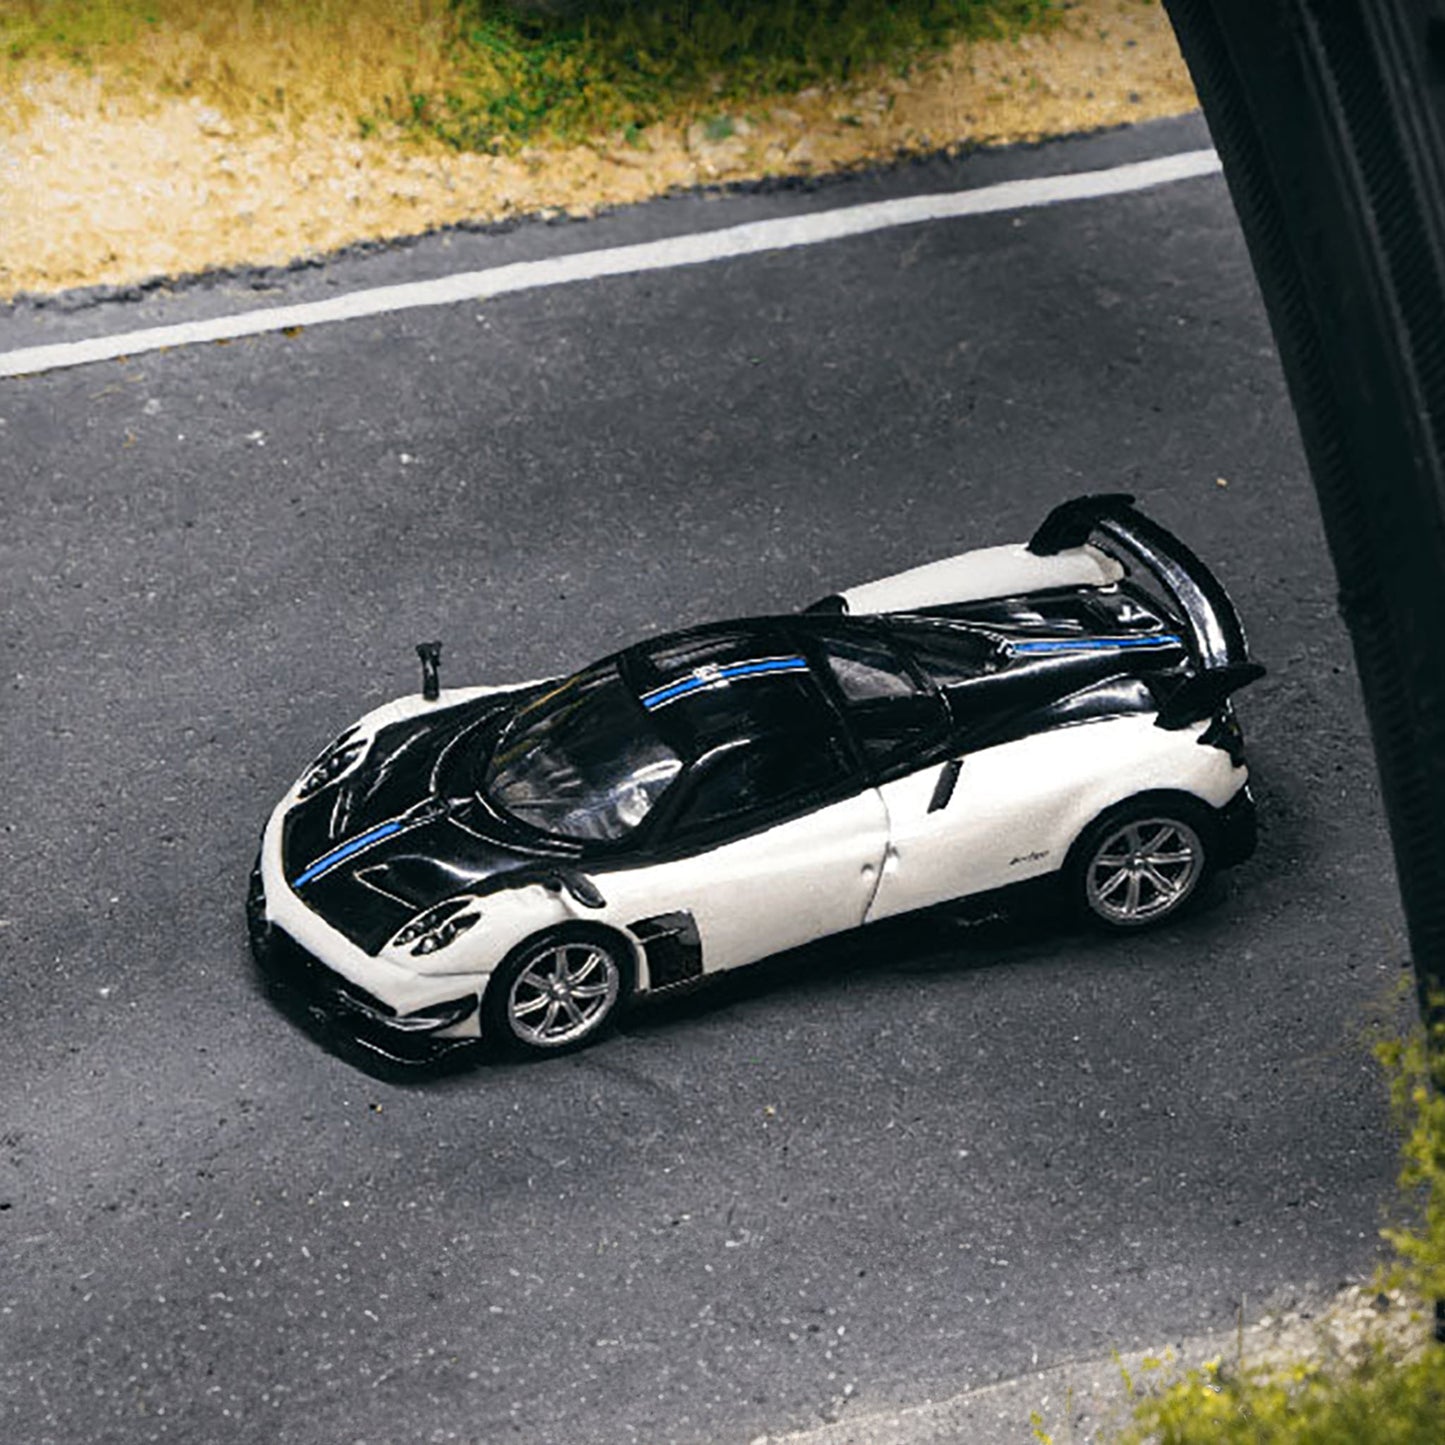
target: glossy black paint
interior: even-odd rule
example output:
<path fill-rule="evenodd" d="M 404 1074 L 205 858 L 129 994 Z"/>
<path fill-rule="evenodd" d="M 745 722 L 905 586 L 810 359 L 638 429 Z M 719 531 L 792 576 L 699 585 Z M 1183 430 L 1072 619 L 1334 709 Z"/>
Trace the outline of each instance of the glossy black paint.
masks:
<path fill-rule="evenodd" d="M 1101 635 L 1131 636 L 1179 629 L 1170 612 L 1127 582 L 1107 592 L 1076 588 L 1056 588 L 1015 596 L 951 604 L 929 609 L 928 618 L 973 623 L 1004 641 L 1026 641 L 1032 638 L 1083 638 Z"/>
<path fill-rule="evenodd" d="M 1114 674 L 1087 683 L 1075 691 L 1059 696 L 1055 693 L 1026 695 L 1018 705 L 990 717 L 966 733 L 968 747 L 973 750 L 999 745 L 1062 726 L 1155 711 L 1157 704 L 1149 686 L 1139 678 Z"/>
<path fill-rule="evenodd" d="M 420 820 L 371 846 L 299 888 L 302 898 L 353 942 L 373 955 L 419 912 L 451 894 L 483 891 L 503 876 L 521 873 L 539 862 L 537 851 L 505 837 L 483 833 L 476 824 L 487 816 L 475 799 L 444 799 L 436 808 L 416 810 Z"/>
<path fill-rule="evenodd" d="M 283 839 L 283 861 L 288 878 L 294 877 L 340 842 L 398 816 L 431 792 L 432 775 L 447 746 L 470 731 L 491 724 L 489 731 L 497 731 L 516 703 L 516 694 L 507 693 L 498 698 L 489 697 L 405 720 L 379 730 L 365 759 L 345 777 L 294 806 L 286 817 Z"/>
<path fill-rule="evenodd" d="M 252 870 L 247 906 L 248 932 L 253 959 L 268 987 L 298 1004 L 312 1022 L 338 1027 L 372 1053 L 398 1063 L 432 1062 L 445 1054 L 472 1046 L 472 1040 L 437 1039 L 438 1031 L 465 1020 L 479 1007 L 476 994 L 463 995 L 400 1018 L 390 1006 L 334 971 L 266 919 L 259 864 Z"/>
<path fill-rule="evenodd" d="M 1248 663 L 1248 646 L 1238 615 L 1220 582 L 1190 548 L 1170 532 L 1133 507 L 1133 497 L 1123 493 L 1086 496 L 1067 501 L 1054 508 L 1029 541 L 1028 549 L 1038 555 L 1049 555 L 1092 539 L 1103 551 L 1121 561 L 1137 580 L 1141 573 L 1161 589 L 1165 601 L 1187 627 L 1197 661 L 1206 669 Z"/>
<path fill-rule="evenodd" d="M 439 670 L 442 645 L 439 640 L 417 644 L 416 651 L 421 662 L 423 674 L 422 696 L 425 700 L 434 701 L 438 699 L 440 694 Z"/>
<path fill-rule="evenodd" d="M 647 961 L 650 992 L 655 993 L 700 978 L 703 972 L 703 954 L 698 930 L 692 913 L 679 911 L 642 919 L 630 925 L 630 930 L 642 944 Z"/>
<path fill-rule="evenodd" d="M 1264 668 L 1257 663 L 1246 662 L 1208 670 L 1186 679 L 1166 698 L 1159 711 L 1158 726 L 1167 729 L 1179 729 L 1215 714 L 1230 695 L 1264 675 Z"/>
<path fill-rule="evenodd" d="M 1250 787 L 1246 785 L 1218 814 L 1219 834 L 1216 845 L 1215 866 L 1225 868 L 1244 862 L 1254 854 L 1258 839 L 1257 807 Z"/>
<path fill-rule="evenodd" d="M 953 796 L 962 767 L 962 761 L 956 758 L 948 760 L 941 770 L 929 803 L 928 811 L 933 812 L 945 809 Z"/>
<path fill-rule="evenodd" d="M 577 846 L 525 833 L 485 806 L 476 791 L 475 768 L 516 708 L 536 694 L 527 687 L 413 717 L 379 731 L 363 764 L 338 782 L 297 803 L 283 824 L 282 859 L 288 879 L 295 879 L 334 848 L 383 824 L 400 823 L 400 830 L 357 853 L 301 886 L 302 897 L 347 938 L 373 955 L 417 913 L 453 892 L 485 892 L 498 877 L 534 870 L 534 881 L 563 880 L 556 873 L 577 857 Z"/>
<path fill-rule="evenodd" d="M 1131 511 L 1135 499 L 1131 493 L 1089 494 L 1065 501 L 1053 508 L 1036 530 L 1027 545 L 1028 551 L 1039 556 L 1053 555 L 1066 549 L 1083 545 L 1101 518 Z"/>
<path fill-rule="evenodd" d="M 1222 585 L 1196 555 L 1184 543 L 1150 519 L 1131 509 L 1126 517 L 1106 517 L 1097 526 L 1103 548 L 1127 563 L 1132 557 L 1163 590 L 1165 597 L 1185 622 L 1199 665 L 1210 669 L 1249 662 L 1248 648 L 1240 619 Z"/>

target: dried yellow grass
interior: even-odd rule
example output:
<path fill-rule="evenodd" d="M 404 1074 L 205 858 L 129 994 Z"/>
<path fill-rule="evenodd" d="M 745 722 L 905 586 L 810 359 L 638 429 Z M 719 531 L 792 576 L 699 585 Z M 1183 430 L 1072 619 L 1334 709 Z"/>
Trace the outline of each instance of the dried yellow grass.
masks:
<path fill-rule="evenodd" d="M 1047 34 L 962 44 L 905 79 L 888 70 L 737 112 L 733 134 L 717 140 L 689 114 L 649 128 L 638 145 L 619 135 L 593 137 L 587 144 L 534 145 L 517 156 L 472 154 L 417 142 L 384 127 L 362 140 L 355 120 L 362 100 L 423 80 L 440 49 L 397 58 L 356 18 L 357 54 L 333 59 L 328 79 L 306 74 L 312 40 L 292 26 L 279 50 L 182 60 L 191 51 L 161 48 L 168 87 L 107 65 L 87 76 L 34 55 L 10 70 L 16 82 L 0 98 L 0 298 L 248 264 L 279 264 L 365 239 L 414 235 L 434 227 L 556 209 L 582 214 L 685 186 L 828 171 L 919 151 L 1029 139 L 1189 111 L 1197 104 L 1169 24 L 1157 0 L 1082 0 Z M 397 25 L 442 24 L 444 6 L 435 0 L 397 0 L 388 10 Z M 284 100 L 258 101 L 257 73 L 282 86 Z M 252 5 L 225 21 L 230 26 L 268 24 Z M 227 103 L 228 85 L 247 100 Z M 344 82 L 348 103 L 334 100 Z"/>
<path fill-rule="evenodd" d="M 109 6 L 52 4 L 44 0 L 0 0 L 0 53 L 23 43 L 22 64 L 13 65 L 4 103 L 12 118 L 29 118 L 37 75 L 76 59 L 100 82 L 106 97 L 133 110 L 156 109 L 175 97 L 196 99 L 232 121 L 261 117 L 289 123 L 323 114 L 359 116 L 445 86 L 451 74 L 455 18 L 448 0 L 238 0 L 222 5 L 210 0 L 122 0 Z"/>

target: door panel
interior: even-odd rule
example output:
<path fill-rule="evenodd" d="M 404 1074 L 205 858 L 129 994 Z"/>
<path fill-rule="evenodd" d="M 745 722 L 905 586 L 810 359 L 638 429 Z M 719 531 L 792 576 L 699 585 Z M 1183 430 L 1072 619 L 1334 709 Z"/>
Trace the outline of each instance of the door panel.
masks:
<path fill-rule="evenodd" d="M 606 890 L 610 900 L 616 890 L 619 909 L 640 905 L 650 914 L 684 908 L 695 917 L 701 941 L 704 972 L 744 965 L 766 955 L 862 924 L 876 888 L 888 836 L 887 814 L 876 788 L 860 794 L 695 856 L 657 864 L 625 875 L 613 874 Z"/>
<path fill-rule="evenodd" d="M 1065 727 L 966 755 L 947 806 L 929 811 L 945 764 L 938 763 L 880 788 L 889 817 L 890 839 L 879 888 L 867 915 L 871 921 L 1058 870 L 1077 832 L 1104 806 L 1145 787 L 1167 785 L 1180 777 L 1178 739 L 1152 726 L 1151 718 L 1119 718 Z"/>

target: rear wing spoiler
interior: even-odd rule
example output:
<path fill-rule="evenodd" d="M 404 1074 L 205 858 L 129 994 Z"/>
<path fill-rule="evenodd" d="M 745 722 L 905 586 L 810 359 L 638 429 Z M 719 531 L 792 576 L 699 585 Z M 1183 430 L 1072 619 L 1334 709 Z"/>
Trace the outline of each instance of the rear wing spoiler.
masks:
<path fill-rule="evenodd" d="M 1184 542 L 1136 509 L 1132 495 L 1119 493 L 1084 496 L 1060 504 L 1050 512 L 1026 546 L 1030 554 L 1045 556 L 1089 543 L 1120 563 L 1130 575 L 1143 573 L 1186 627 L 1191 650 L 1203 671 L 1180 687 L 1161 709 L 1160 726 L 1179 727 L 1210 714 L 1231 693 L 1264 675 L 1264 667 L 1251 659 L 1242 623 L 1222 584 Z"/>

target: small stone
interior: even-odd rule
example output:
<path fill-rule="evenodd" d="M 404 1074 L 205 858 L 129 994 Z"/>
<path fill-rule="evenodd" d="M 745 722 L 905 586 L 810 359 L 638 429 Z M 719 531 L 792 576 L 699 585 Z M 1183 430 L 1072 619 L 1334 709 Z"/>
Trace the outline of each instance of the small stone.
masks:
<path fill-rule="evenodd" d="M 212 107 L 197 106 L 195 110 L 195 119 L 197 127 L 203 134 L 216 137 L 229 138 L 234 135 L 234 128 L 225 119 L 219 111 Z"/>

